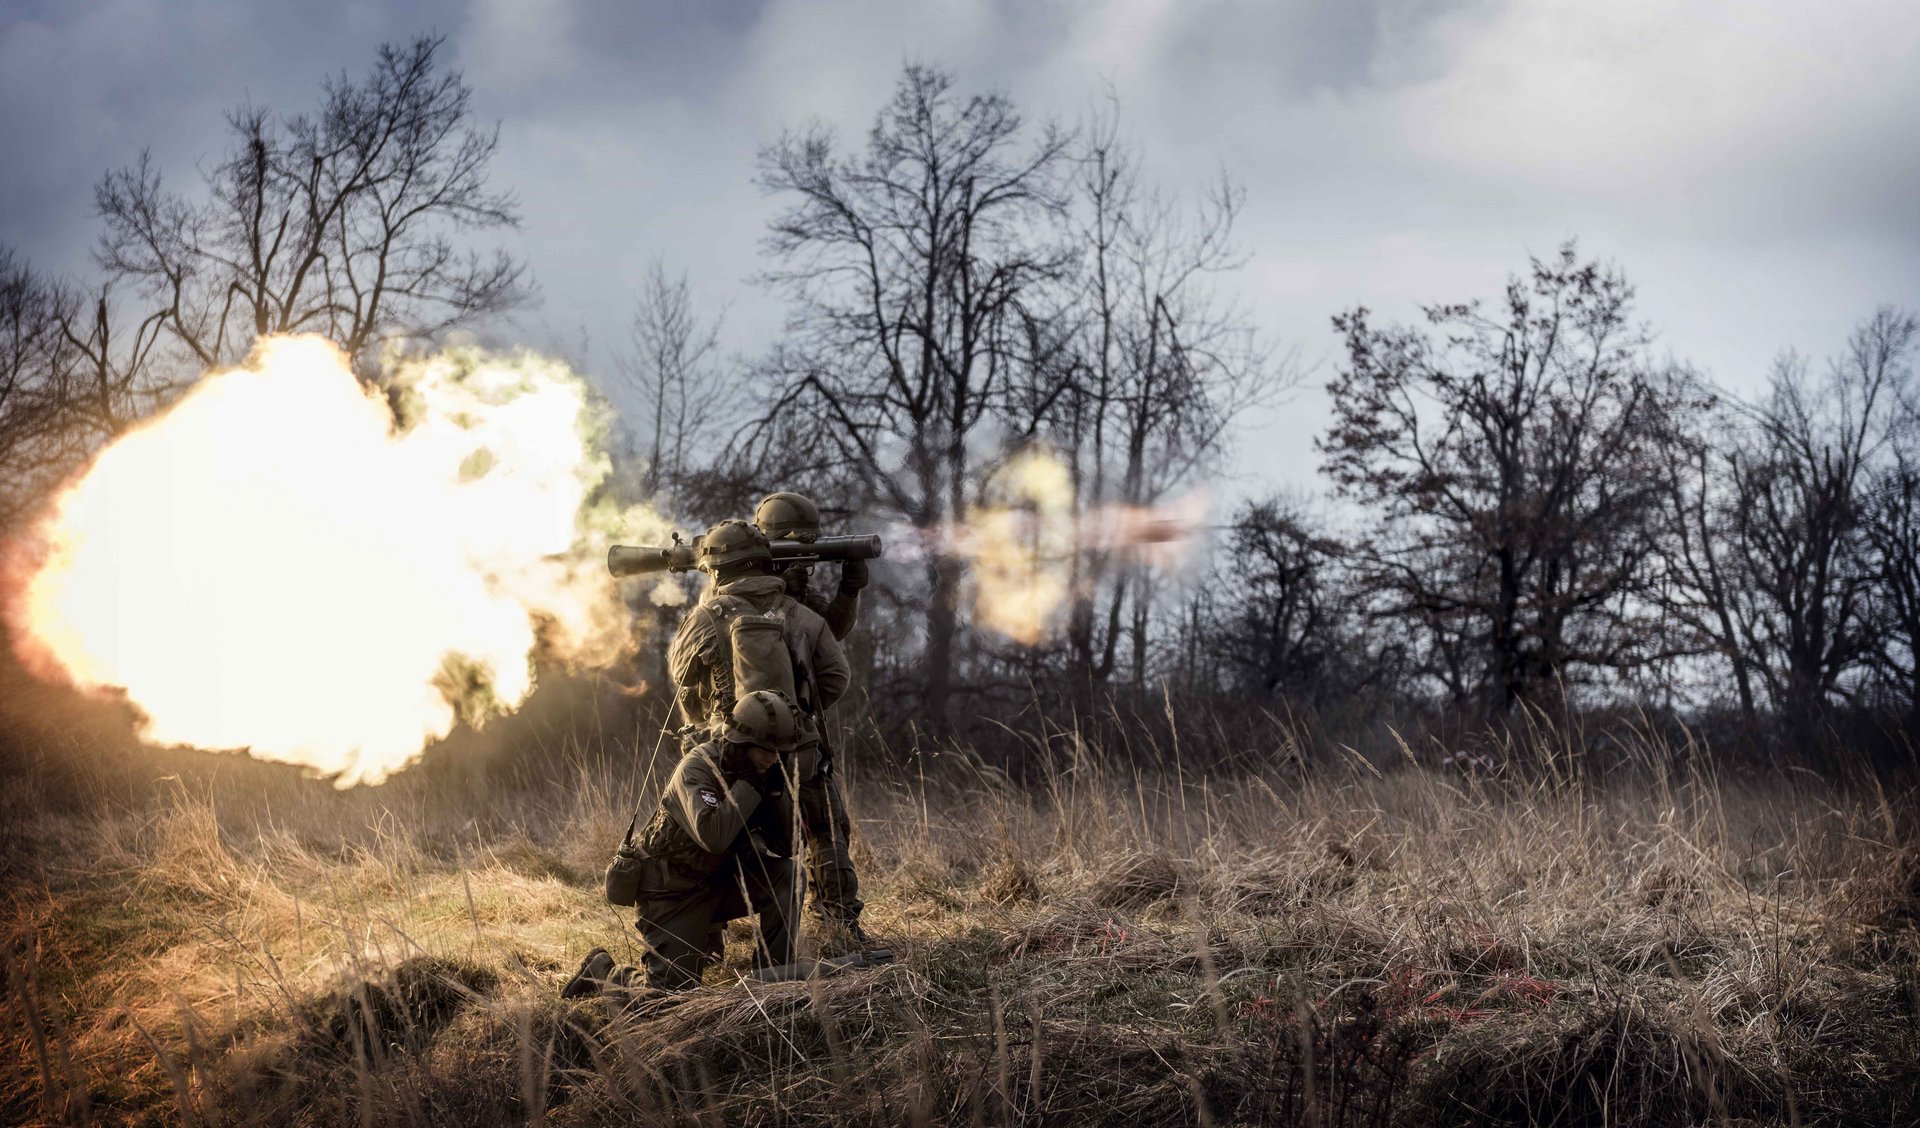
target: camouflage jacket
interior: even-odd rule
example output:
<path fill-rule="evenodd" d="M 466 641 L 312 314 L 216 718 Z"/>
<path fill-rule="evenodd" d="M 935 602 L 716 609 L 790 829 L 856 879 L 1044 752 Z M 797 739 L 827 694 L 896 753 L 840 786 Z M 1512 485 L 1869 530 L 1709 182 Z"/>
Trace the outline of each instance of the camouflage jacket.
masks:
<path fill-rule="evenodd" d="M 759 613 L 784 611 L 788 620 L 787 644 L 799 663 L 812 671 L 812 686 L 800 689 L 803 694 L 817 690 L 818 699 L 810 703 L 815 711 L 823 712 L 843 696 L 851 680 L 851 669 L 835 637 L 820 615 L 787 596 L 782 578 L 765 574 L 744 577 L 709 589 L 683 621 L 668 651 L 668 667 L 684 723 L 712 729 L 733 703 L 731 640 L 722 616 L 714 611 L 715 597 L 729 596 Z M 803 718 L 803 728 L 812 732 L 812 718 Z"/>
<path fill-rule="evenodd" d="M 721 871 L 729 855 L 742 852 L 787 857 L 793 853 L 794 806 L 778 770 L 763 778 L 759 787 L 743 779 L 727 784 L 719 765 L 726 748 L 713 740 L 682 756 L 644 829 L 636 837 L 636 844 L 647 859 L 641 870 L 642 895 L 682 891 L 706 881 Z"/>

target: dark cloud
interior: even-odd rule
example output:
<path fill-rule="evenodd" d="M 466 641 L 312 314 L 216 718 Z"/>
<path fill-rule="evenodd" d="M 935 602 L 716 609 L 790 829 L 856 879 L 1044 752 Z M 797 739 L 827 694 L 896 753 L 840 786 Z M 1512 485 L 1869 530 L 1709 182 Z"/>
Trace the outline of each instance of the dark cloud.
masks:
<path fill-rule="evenodd" d="M 1352 0 L 1343 4 L 1309 0 L 1205 0 L 1178 8 L 1179 17 L 1160 52 L 1160 68 L 1172 75 L 1217 76 L 1222 59 L 1245 60 L 1264 73 L 1268 96 L 1291 99 L 1322 91 L 1338 94 L 1365 87 L 1398 87 L 1432 78 L 1442 59 L 1423 48 L 1434 23 L 1473 9 L 1493 7 L 1489 0 Z M 1222 91 L 1228 99 L 1246 98 L 1246 92 Z M 1238 66 L 1229 73 L 1237 80 L 1247 77 Z"/>
<path fill-rule="evenodd" d="M 479 114 L 503 123 L 495 181 L 519 193 L 527 226 L 506 241 L 530 259 L 546 299 L 504 333 L 584 357 L 598 376 L 612 373 L 634 291 L 655 256 L 687 271 L 712 308 L 728 305 L 732 347 L 752 352 L 777 332 L 782 311 L 749 282 L 770 205 L 751 184 L 755 151 L 783 127 L 822 117 L 857 142 L 906 58 L 953 67 L 967 85 L 1008 88 L 1033 116 L 1075 119 L 1112 84 L 1160 182 L 1192 190 L 1223 166 L 1249 189 L 1243 233 L 1254 258 L 1236 290 L 1274 334 L 1312 358 L 1330 354 L 1329 314 L 1356 301 L 1404 317 L 1420 302 L 1495 294 L 1504 275 L 1571 234 L 1628 269 L 1667 345 L 1727 379 L 1755 379 L 1782 346 L 1827 352 L 1876 301 L 1920 303 L 1920 212 L 1911 202 L 1920 174 L 1920 11 L 1905 0 L 1859 0 L 1841 20 L 1783 0 L 1723 10 L 1630 0 L 1601 5 L 1539 5 L 1507 0 L 1014 0 L 877 4 L 861 0 L 465 0 L 420 4 L 260 5 L 231 0 L 10 4 L 0 30 L 0 240 L 59 270 L 82 269 L 93 234 L 90 189 L 101 173 L 149 147 L 176 179 L 220 155 L 222 111 L 247 99 L 292 111 L 311 105 L 324 75 L 366 68 L 378 43 L 437 30 L 474 87 Z M 1309 396 L 1249 444 L 1249 470 L 1303 479 L 1317 417 Z"/>

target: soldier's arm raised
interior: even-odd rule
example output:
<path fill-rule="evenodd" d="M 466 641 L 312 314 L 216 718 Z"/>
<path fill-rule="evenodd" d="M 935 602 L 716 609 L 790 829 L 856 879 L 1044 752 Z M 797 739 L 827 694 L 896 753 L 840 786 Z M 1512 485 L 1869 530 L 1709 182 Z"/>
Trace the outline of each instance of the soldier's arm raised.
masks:
<path fill-rule="evenodd" d="M 857 623 L 859 595 L 857 590 L 851 591 L 841 587 L 831 599 L 820 601 L 820 605 L 814 608 L 825 621 L 836 640 L 845 639 Z"/>
<path fill-rule="evenodd" d="M 824 614 L 837 640 L 846 638 L 855 625 L 858 615 L 860 593 L 870 583 L 870 570 L 868 559 L 856 557 L 841 561 L 836 592 Z"/>
<path fill-rule="evenodd" d="M 684 758 L 669 783 L 668 807 L 671 815 L 702 849 L 712 853 L 724 853 L 729 849 L 761 802 L 760 793 L 744 779 L 727 784 L 720 767 L 702 748 Z"/>

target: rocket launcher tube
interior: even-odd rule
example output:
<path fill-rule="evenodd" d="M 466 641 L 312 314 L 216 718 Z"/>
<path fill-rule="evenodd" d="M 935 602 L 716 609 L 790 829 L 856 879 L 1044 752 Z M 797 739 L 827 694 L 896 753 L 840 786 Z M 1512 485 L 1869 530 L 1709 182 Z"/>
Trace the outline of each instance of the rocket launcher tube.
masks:
<path fill-rule="evenodd" d="M 876 559 L 883 555 L 882 539 L 877 533 L 821 537 L 809 542 L 785 539 L 771 539 L 770 546 L 775 566 L 832 561 Z M 698 540 L 691 544 L 679 543 L 669 546 L 611 546 L 607 560 L 608 571 L 615 577 L 664 572 L 684 572 L 696 568 Z"/>

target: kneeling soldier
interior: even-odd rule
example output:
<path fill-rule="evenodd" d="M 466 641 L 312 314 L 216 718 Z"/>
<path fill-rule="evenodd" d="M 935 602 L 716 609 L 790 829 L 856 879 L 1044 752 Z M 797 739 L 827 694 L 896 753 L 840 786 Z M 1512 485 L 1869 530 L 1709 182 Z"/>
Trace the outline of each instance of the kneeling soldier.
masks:
<path fill-rule="evenodd" d="M 712 947 L 726 921 L 758 913 L 755 968 L 773 967 L 794 962 L 797 878 L 794 855 L 797 833 L 790 785 L 781 754 L 794 751 L 800 735 L 794 708 L 782 693 L 762 690 L 742 695 L 719 736 L 683 755 L 637 843 L 645 857 L 640 874 L 636 925 L 648 946 L 641 967 L 615 967 L 605 949 L 595 948 L 562 993 L 571 999 L 606 987 L 680 990 L 698 986 L 705 966 L 721 954 Z"/>

